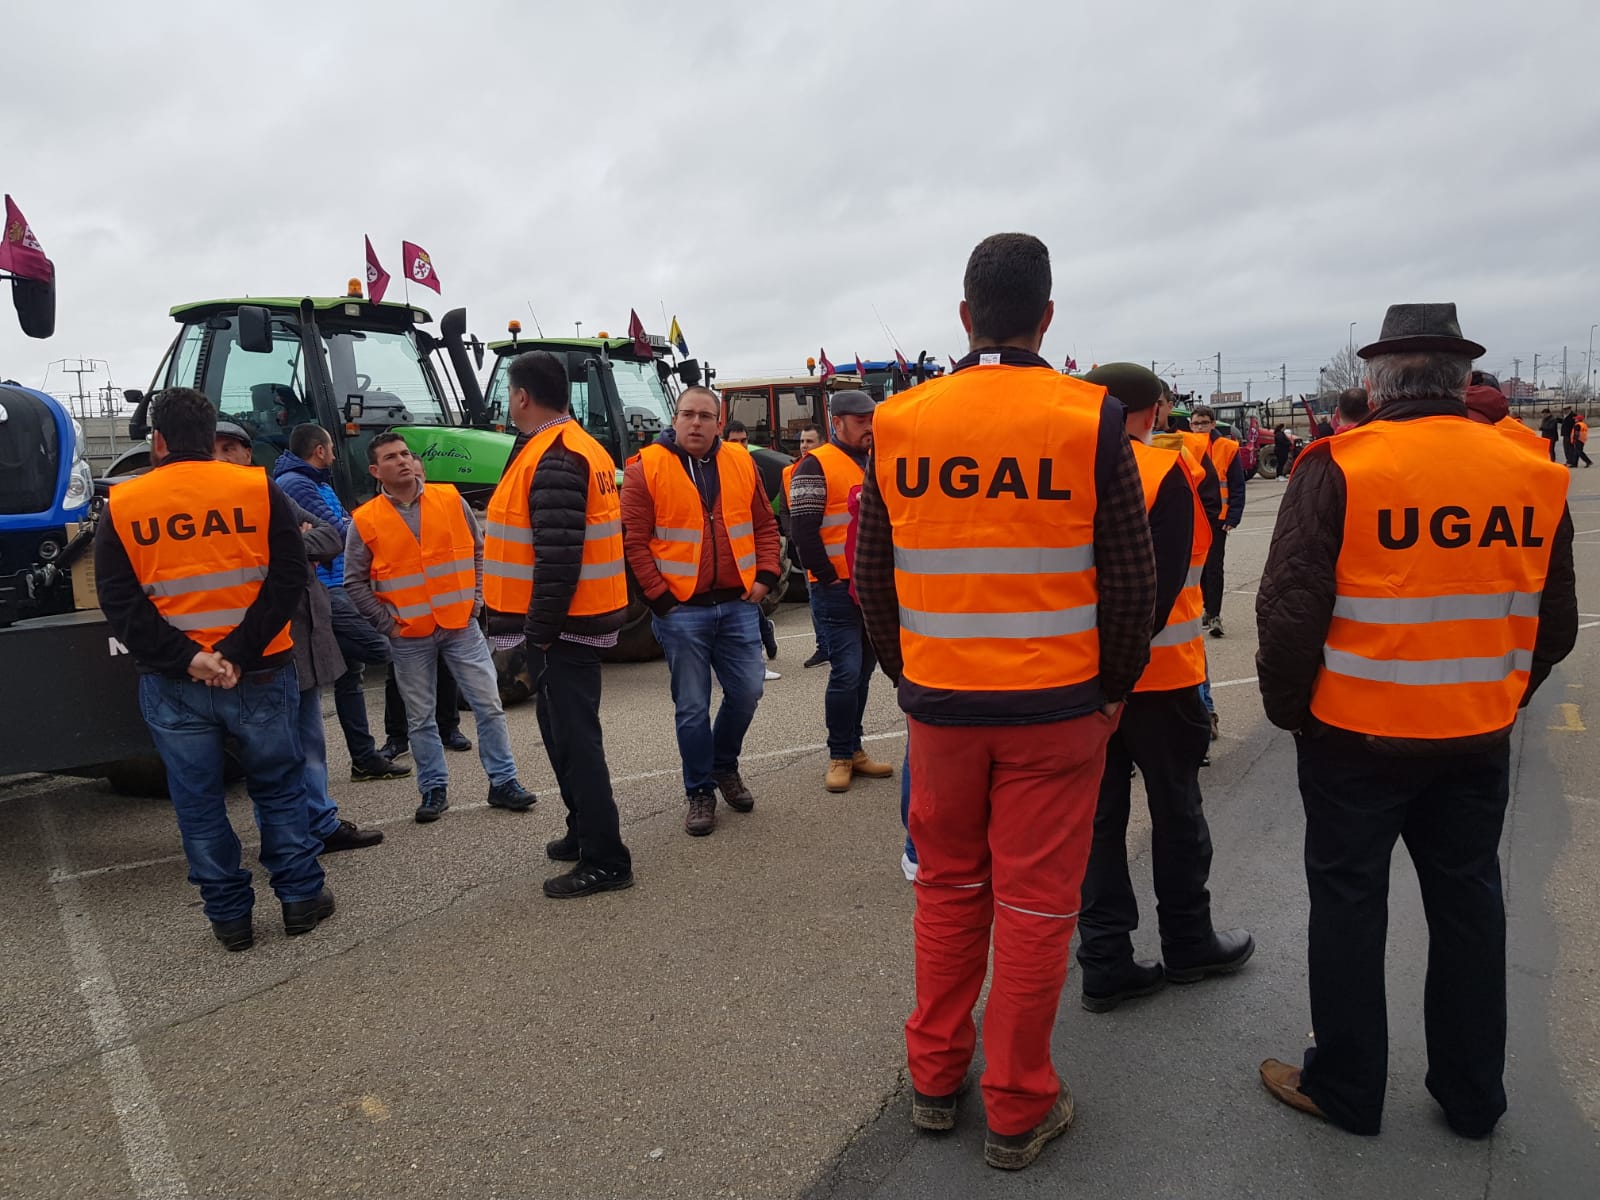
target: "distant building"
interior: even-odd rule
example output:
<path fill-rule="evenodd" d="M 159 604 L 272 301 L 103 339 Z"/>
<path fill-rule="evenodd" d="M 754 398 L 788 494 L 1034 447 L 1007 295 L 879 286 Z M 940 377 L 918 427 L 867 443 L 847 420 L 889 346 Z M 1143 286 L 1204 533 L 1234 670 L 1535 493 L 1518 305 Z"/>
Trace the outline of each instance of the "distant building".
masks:
<path fill-rule="evenodd" d="M 1219 405 L 1240 404 L 1244 401 L 1244 393 L 1236 391 L 1232 392 L 1214 392 L 1210 396 L 1209 403 L 1213 406 Z"/>
<path fill-rule="evenodd" d="M 1535 398 L 1536 392 L 1534 384 L 1530 381 L 1526 381 L 1513 377 L 1503 382 L 1503 391 L 1510 400 L 1531 400 Z"/>

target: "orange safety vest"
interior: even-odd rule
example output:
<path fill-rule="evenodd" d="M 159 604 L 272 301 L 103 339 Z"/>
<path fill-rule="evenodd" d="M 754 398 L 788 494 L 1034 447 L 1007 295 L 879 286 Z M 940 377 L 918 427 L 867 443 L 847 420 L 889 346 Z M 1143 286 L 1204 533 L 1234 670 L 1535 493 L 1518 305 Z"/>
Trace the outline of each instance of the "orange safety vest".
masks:
<path fill-rule="evenodd" d="M 1133 689 L 1137 692 L 1154 692 L 1196 687 L 1205 681 L 1207 669 L 1201 620 L 1203 613 L 1201 575 L 1211 540 L 1210 525 L 1197 493 L 1192 466 L 1183 457 L 1189 453 L 1157 448 L 1136 440 L 1131 442 L 1144 490 L 1147 513 L 1153 508 L 1161 484 L 1176 465 L 1191 492 L 1194 533 L 1184 585 L 1172 607 L 1163 630 L 1152 638 L 1150 661 Z"/>
<path fill-rule="evenodd" d="M 1218 522 L 1225 521 L 1230 512 L 1229 498 L 1228 471 L 1239 452 L 1239 444 L 1235 441 L 1219 434 L 1213 435 L 1209 433 L 1205 435 L 1209 440 L 1207 451 L 1215 466 L 1219 479 L 1221 503 Z"/>
<path fill-rule="evenodd" d="M 699 490 L 684 468 L 677 454 L 663 446 L 653 443 L 644 447 L 634 459 L 640 461 L 655 511 L 655 528 L 648 544 L 656 566 L 676 600 L 686 601 L 692 597 L 699 577 L 703 532 L 707 516 Z M 716 458 L 724 520 L 752 497 L 756 487 L 756 468 L 751 454 L 718 451 Z M 754 585 L 758 566 L 753 522 L 746 511 L 741 521 L 724 524 L 746 592 Z"/>
<path fill-rule="evenodd" d="M 267 474 L 260 469 L 209 461 L 174 462 L 118 485 L 110 492 L 109 517 L 143 591 L 164 620 L 209 652 L 237 627 L 257 597 L 268 572 L 270 505 Z M 265 647 L 262 655 L 274 655 L 293 648 L 287 623 Z"/>
<path fill-rule="evenodd" d="M 824 514 L 821 523 L 821 540 L 839 579 L 848 580 L 851 574 L 845 546 L 850 518 L 848 503 L 850 490 L 863 484 L 865 472 L 850 455 L 830 442 L 810 452 L 822 468 L 827 488 Z M 809 581 L 816 582 L 818 576 L 808 571 Z"/>
<path fill-rule="evenodd" d="M 1096 507 L 1095 460 L 1104 388 L 1044 369 L 981 364 L 921 385 L 880 405 L 873 420 L 876 479 L 892 528 L 905 683 L 934 692 L 1010 694 L 1019 713 L 1038 706 L 1029 697 L 1094 681 L 1099 669 L 1094 529 Z M 973 413 L 992 413 L 1001 419 L 974 421 Z"/>
<path fill-rule="evenodd" d="M 1326 444 L 1344 477 L 1347 497 L 1342 542 L 1336 568 L 1336 600 L 1311 701 L 1311 712 L 1326 725 L 1387 738 L 1443 739 L 1491 733 L 1511 726 L 1528 682 L 1540 605 L 1556 529 L 1564 510 L 1567 488 L 1566 469 L 1511 448 L 1502 434 L 1463 417 L 1441 416 L 1405 421 L 1379 421 L 1312 444 L 1311 450 Z"/>
<path fill-rule="evenodd" d="M 1580 446 L 1586 444 L 1588 427 L 1586 421 L 1580 420 L 1575 422 L 1572 428 L 1572 443 Z"/>
<path fill-rule="evenodd" d="M 620 503 L 613 460 L 605 449 L 578 423 L 570 420 L 545 429 L 526 444 L 504 474 L 488 505 L 484 557 L 484 596 L 486 607 L 501 613 L 525 613 L 532 602 L 535 558 L 528 494 L 539 462 L 556 441 L 586 459 L 590 469 L 586 501 L 584 542 L 578 582 L 569 607 L 569 615 L 579 617 L 607 614 L 627 607 L 627 586 L 624 563 Z"/>
<path fill-rule="evenodd" d="M 443 484 L 424 484 L 420 499 L 420 542 L 387 496 L 381 493 L 355 510 L 351 519 L 372 555 L 371 577 L 374 595 L 394 612 L 400 638 L 426 637 L 437 629 L 464 629 L 470 621 L 477 597 L 474 537 L 457 491 Z"/>
<path fill-rule="evenodd" d="M 1549 460 L 1549 445 L 1547 440 L 1529 428 L 1521 421 L 1509 415 L 1492 425 L 1515 443 L 1524 447 L 1537 455 L 1542 459 Z"/>

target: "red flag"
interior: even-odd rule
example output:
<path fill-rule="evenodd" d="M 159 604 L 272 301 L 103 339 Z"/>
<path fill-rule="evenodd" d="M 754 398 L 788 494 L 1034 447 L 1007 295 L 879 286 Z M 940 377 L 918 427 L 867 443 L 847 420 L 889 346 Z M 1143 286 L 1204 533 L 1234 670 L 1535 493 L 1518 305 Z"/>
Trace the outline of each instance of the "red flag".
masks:
<path fill-rule="evenodd" d="M 1069 356 L 1066 362 L 1065 367 L 1066 371 L 1071 372 L 1078 370 L 1078 365 L 1075 358 Z"/>
<path fill-rule="evenodd" d="M 0 242 L 0 269 L 21 278 L 45 282 L 53 281 L 54 268 L 24 217 L 7 193 L 4 197 L 5 214 L 4 235 Z"/>
<path fill-rule="evenodd" d="M 864 381 L 867 373 L 865 368 L 858 354 L 855 357 L 855 366 L 857 375 Z"/>
<path fill-rule="evenodd" d="M 368 236 L 365 243 L 366 255 L 366 275 L 368 295 L 371 301 L 375 303 L 381 302 L 391 278 L 378 261 L 375 251 Z"/>
<path fill-rule="evenodd" d="M 819 349 L 820 364 L 821 370 L 820 379 L 825 382 L 837 374 L 835 367 L 829 360 L 826 355 L 825 349 Z"/>
<path fill-rule="evenodd" d="M 895 356 L 898 367 L 901 371 L 909 373 L 911 369 L 910 365 L 898 348 L 895 351 Z"/>
<path fill-rule="evenodd" d="M 957 359 L 952 356 L 947 356 L 949 359 L 950 366 L 952 370 L 955 370 L 957 366 Z"/>
<path fill-rule="evenodd" d="M 654 353 L 643 325 L 635 310 L 630 310 L 630 320 L 628 328 L 628 332 L 633 342 L 633 348 L 635 352 L 641 359 L 648 360 L 652 358 Z"/>
<path fill-rule="evenodd" d="M 419 245 L 403 240 L 402 247 L 403 268 L 409 281 L 429 288 L 442 295 L 440 284 L 430 256 Z"/>

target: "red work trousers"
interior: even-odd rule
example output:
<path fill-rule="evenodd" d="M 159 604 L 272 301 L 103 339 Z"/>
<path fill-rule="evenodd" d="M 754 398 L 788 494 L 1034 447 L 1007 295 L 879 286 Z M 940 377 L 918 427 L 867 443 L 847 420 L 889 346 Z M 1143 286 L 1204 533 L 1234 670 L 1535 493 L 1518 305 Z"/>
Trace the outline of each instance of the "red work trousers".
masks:
<path fill-rule="evenodd" d="M 1059 1095 L 1060 1083 L 1049 1050 L 1089 853 L 1106 744 L 1117 723 L 1098 712 L 1074 720 L 1023 726 L 937 726 L 909 721 L 912 791 L 908 827 L 918 855 L 914 928 L 916 1006 L 906 1025 L 909 1072 L 917 1092 L 944 1096 L 957 1090 L 969 1068 L 977 1040 L 973 1012 L 985 979 L 993 929 L 994 974 L 984 1018 L 985 1071 L 981 1083 L 989 1128 L 1000 1135 L 1026 1132 L 1042 1120 Z"/>

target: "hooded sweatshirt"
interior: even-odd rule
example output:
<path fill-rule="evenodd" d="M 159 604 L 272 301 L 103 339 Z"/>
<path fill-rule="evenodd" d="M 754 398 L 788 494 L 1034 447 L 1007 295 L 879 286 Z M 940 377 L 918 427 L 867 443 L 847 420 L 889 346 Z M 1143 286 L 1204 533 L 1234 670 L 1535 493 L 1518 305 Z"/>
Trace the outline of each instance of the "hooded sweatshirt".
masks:
<path fill-rule="evenodd" d="M 273 480 L 284 493 L 304 509 L 332 526 L 342 539 L 349 533 L 350 518 L 332 485 L 330 470 L 315 467 L 288 451 L 284 451 L 273 466 Z M 342 586 L 344 581 L 344 559 L 342 554 L 330 562 L 316 562 L 317 578 L 327 587 Z"/>

